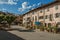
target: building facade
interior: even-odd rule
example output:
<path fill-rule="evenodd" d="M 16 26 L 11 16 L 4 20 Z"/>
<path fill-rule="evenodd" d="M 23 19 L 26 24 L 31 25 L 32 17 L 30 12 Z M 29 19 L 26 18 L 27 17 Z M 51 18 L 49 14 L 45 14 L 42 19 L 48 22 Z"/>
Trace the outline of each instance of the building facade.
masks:
<path fill-rule="evenodd" d="M 26 23 L 31 25 L 34 26 L 35 24 L 35 22 L 41 22 L 42 24 L 43 25 L 47 27 L 50 26 L 55 26 L 55 25 L 59 27 L 60 27 L 60 1 L 54 1 L 54 2 L 44 5 L 43 5 L 40 7 L 35 9 L 28 12 L 23 15 L 23 24 L 27 24 Z"/>
<path fill-rule="evenodd" d="M 23 16 L 21 15 L 18 16 L 17 15 L 15 21 L 16 25 L 22 25 L 23 23 Z"/>

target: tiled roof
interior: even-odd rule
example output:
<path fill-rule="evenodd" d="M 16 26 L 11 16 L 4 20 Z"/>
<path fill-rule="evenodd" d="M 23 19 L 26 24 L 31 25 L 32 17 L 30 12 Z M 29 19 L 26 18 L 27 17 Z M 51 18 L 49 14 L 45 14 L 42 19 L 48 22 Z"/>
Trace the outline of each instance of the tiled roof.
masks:
<path fill-rule="evenodd" d="M 60 2 L 60 0 L 56 0 L 56 1 L 50 3 L 37 8 L 30 11 L 24 14 L 23 15 L 23 16 L 35 10 L 44 8 L 56 3 Z"/>

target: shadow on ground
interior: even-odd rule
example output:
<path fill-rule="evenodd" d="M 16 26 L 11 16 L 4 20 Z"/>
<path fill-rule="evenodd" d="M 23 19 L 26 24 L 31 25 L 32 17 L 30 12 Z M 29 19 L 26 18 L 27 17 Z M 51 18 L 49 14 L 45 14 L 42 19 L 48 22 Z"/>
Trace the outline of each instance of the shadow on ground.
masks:
<path fill-rule="evenodd" d="M 22 38 L 17 36 L 6 31 L 0 30 L 0 40 L 25 40 Z"/>
<path fill-rule="evenodd" d="M 16 28 L 12 28 L 11 31 L 15 30 L 21 32 L 34 32 L 34 30 L 32 29 L 26 29 L 28 30 L 24 29 Z"/>

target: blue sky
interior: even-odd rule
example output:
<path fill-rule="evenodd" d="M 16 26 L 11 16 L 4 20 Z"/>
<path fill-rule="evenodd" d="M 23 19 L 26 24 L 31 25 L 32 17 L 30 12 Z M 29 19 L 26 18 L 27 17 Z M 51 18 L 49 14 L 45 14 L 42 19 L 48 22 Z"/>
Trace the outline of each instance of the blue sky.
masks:
<path fill-rule="evenodd" d="M 42 5 L 40 4 L 46 4 L 52 2 L 54 0 L 0 0 L 0 11 L 8 12 L 16 14 L 23 14 L 29 11 L 29 10 L 33 10 L 33 9 L 38 7 Z"/>

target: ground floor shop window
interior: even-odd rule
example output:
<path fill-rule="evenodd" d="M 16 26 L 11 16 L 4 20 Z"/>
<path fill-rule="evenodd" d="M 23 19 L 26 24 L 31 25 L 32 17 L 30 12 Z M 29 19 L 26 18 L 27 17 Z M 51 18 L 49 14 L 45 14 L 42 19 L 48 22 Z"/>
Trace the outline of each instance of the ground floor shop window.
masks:
<path fill-rule="evenodd" d="M 59 21 L 56 25 L 57 28 L 58 26 L 58 32 L 60 32 L 60 23 Z"/>
<path fill-rule="evenodd" d="M 48 27 L 51 27 L 51 23 L 48 23 Z"/>
<path fill-rule="evenodd" d="M 56 25 L 56 27 L 60 27 L 60 23 L 59 21 Z"/>
<path fill-rule="evenodd" d="M 45 28 L 47 25 L 47 23 L 45 23 Z"/>

